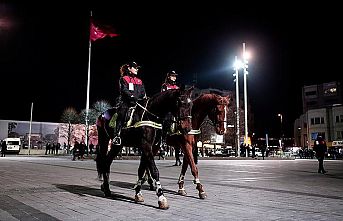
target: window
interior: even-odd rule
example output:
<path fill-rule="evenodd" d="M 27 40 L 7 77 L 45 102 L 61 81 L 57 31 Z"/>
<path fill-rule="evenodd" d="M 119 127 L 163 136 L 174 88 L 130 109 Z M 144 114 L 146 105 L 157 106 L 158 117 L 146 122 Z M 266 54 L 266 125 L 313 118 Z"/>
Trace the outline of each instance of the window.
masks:
<path fill-rule="evenodd" d="M 306 92 L 305 93 L 306 96 L 316 95 L 317 93 L 317 91 L 308 91 Z"/>
<path fill-rule="evenodd" d="M 320 124 L 320 119 L 321 118 L 317 117 L 315 119 L 315 124 Z"/>
<path fill-rule="evenodd" d="M 336 116 L 336 123 L 339 123 L 339 116 Z"/>
<path fill-rule="evenodd" d="M 309 106 L 316 105 L 318 103 L 315 101 L 311 101 L 306 103 L 308 107 Z"/>
<path fill-rule="evenodd" d="M 337 93 L 337 86 L 336 82 L 332 82 L 328 83 L 324 83 L 323 85 L 323 88 L 324 96 L 329 96 L 336 95 Z"/>
<path fill-rule="evenodd" d="M 337 131 L 336 136 L 337 134 L 336 139 L 342 139 L 343 137 L 343 131 Z"/>
<path fill-rule="evenodd" d="M 311 125 L 324 124 L 325 124 L 324 117 L 314 117 L 316 118 L 311 118 Z"/>

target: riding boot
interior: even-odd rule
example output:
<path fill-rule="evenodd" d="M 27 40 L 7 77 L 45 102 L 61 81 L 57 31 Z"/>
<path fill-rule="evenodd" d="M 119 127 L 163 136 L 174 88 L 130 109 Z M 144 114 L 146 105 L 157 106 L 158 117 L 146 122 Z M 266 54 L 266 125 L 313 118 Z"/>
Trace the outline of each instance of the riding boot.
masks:
<path fill-rule="evenodd" d="M 114 136 L 114 138 L 112 140 L 112 144 L 115 145 L 121 145 L 121 141 L 120 134 L 122 126 L 120 121 L 118 122 L 117 122 L 115 131 Z"/>

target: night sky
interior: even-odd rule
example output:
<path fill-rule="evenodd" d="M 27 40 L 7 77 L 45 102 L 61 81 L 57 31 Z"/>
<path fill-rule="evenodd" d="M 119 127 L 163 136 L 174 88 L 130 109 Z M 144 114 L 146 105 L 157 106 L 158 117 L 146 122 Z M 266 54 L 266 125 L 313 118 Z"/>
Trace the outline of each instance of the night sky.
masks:
<path fill-rule="evenodd" d="M 260 138 L 266 133 L 278 135 L 280 123 L 277 113 L 283 113 L 285 136 L 292 136 L 292 123 L 302 113 L 301 94 L 301 87 L 305 85 L 316 84 L 342 79 L 341 63 L 342 39 L 342 15 L 337 5 L 271 5 L 253 5 L 249 4 L 236 6 L 227 4 L 186 5 L 166 2 L 162 5 L 143 4 L 113 5 L 72 5 L 51 2 L 38 5 L 0 3 L 0 54 L 1 92 L 0 119 L 13 120 L 30 120 L 30 102 L 34 102 L 33 121 L 58 122 L 64 109 L 70 106 L 74 107 L 79 111 L 85 108 L 88 64 L 89 14 L 92 8 L 94 19 L 103 24 L 112 25 L 121 36 L 101 39 L 92 43 L 90 105 L 98 100 L 108 100 L 112 105 L 118 90 L 119 66 L 129 61 L 135 61 L 142 66 L 139 75 L 145 84 L 148 96 L 158 92 L 168 70 L 175 70 L 179 75 L 179 83 L 190 84 L 196 74 L 199 88 L 215 88 L 235 91 L 235 84 L 232 77 L 234 56 L 241 56 L 243 41 L 252 55 L 249 61 L 248 94 L 249 102 L 255 117 L 255 131 Z"/>

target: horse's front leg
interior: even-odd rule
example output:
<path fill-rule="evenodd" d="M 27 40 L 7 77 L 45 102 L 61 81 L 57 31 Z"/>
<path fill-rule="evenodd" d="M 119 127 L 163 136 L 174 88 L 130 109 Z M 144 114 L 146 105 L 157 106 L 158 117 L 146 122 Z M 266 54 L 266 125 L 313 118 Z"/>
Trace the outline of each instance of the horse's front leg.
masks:
<path fill-rule="evenodd" d="M 178 190 L 178 194 L 184 196 L 188 195 L 187 194 L 186 190 L 185 192 L 184 181 L 186 172 L 189 164 L 188 161 L 187 156 L 186 158 L 187 153 L 184 149 L 186 148 L 183 144 L 182 147 L 184 154 L 182 167 L 178 181 L 179 188 Z"/>
<path fill-rule="evenodd" d="M 145 156 L 147 159 L 148 166 L 151 176 L 155 181 L 156 190 L 156 194 L 158 197 L 158 202 L 159 208 L 164 209 L 168 209 L 169 207 L 166 197 L 164 195 L 163 191 L 159 178 L 159 172 L 155 163 L 154 158 L 152 153 L 151 152 L 149 153 L 144 153 L 146 154 Z"/>
<path fill-rule="evenodd" d="M 200 182 L 198 171 L 198 169 L 194 161 L 193 154 L 193 148 L 195 144 L 194 141 L 194 135 L 186 135 L 185 138 L 186 142 L 185 143 L 185 156 L 191 168 L 191 171 L 194 178 L 193 182 L 196 184 L 196 189 L 198 190 L 199 194 L 199 198 L 204 199 L 208 196 L 204 190 L 203 186 Z"/>
<path fill-rule="evenodd" d="M 111 196 L 111 192 L 109 186 L 109 172 L 104 172 L 102 176 L 103 176 L 103 184 L 101 184 L 101 190 L 105 193 L 103 194 L 107 197 L 110 197 Z"/>

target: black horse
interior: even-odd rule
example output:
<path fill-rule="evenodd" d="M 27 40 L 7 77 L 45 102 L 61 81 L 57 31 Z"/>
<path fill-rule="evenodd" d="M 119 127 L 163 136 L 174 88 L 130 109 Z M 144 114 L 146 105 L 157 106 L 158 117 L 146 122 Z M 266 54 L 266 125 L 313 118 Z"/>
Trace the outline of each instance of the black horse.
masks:
<path fill-rule="evenodd" d="M 141 191 L 141 182 L 144 176 L 145 168 L 148 168 L 151 175 L 155 182 L 156 189 L 156 193 L 158 197 L 158 203 L 160 208 L 165 209 L 169 207 L 166 198 L 164 197 L 162 187 L 159 180 L 159 173 L 154 160 L 153 146 L 161 142 L 162 127 L 161 124 L 166 115 L 170 113 L 175 117 L 178 130 L 183 134 L 187 134 L 191 129 L 191 100 L 190 98 L 193 88 L 186 90 L 179 89 L 177 90 L 170 90 L 156 94 L 149 99 L 137 103 L 134 111 L 130 119 L 131 123 L 127 128 L 123 128 L 121 134 L 122 140 L 121 145 L 115 145 L 111 144 L 109 149 L 109 140 L 113 139 L 114 129 L 110 126 L 110 122 L 115 110 L 111 109 L 100 115 L 97 120 L 98 140 L 100 148 L 96 161 L 99 177 L 103 176 L 103 183 L 100 187 L 106 196 L 111 196 L 111 192 L 109 186 L 109 181 L 110 167 L 113 160 L 118 154 L 122 150 L 122 146 L 136 147 L 141 149 L 142 154 L 138 171 L 139 180 L 135 188 L 135 198 L 136 202 L 143 202 L 144 200 Z"/>

